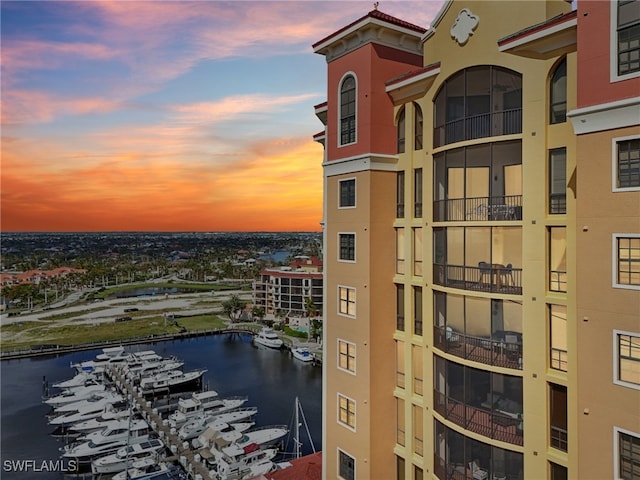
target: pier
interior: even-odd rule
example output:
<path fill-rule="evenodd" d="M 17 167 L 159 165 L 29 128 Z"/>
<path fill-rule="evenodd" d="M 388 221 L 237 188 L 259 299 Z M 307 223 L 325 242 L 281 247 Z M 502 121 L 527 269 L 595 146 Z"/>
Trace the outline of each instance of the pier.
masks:
<path fill-rule="evenodd" d="M 133 406 L 149 424 L 152 429 L 157 432 L 159 437 L 164 443 L 173 455 L 166 460 L 171 461 L 177 460 L 191 478 L 198 480 L 210 479 L 209 471 L 204 464 L 196 459 L 196 455 L 189 447 L 188 442 L 182 442 L 179 438 L 176 433 L 172 433 L 167 420 L 162 419 L 157 410 L 151 407 L 151 402 L 145 399 L 137 389 L 126 380 L 117 368 L 110 368 L 104 372 L 111 378 L 119 392 L 132 399 Z"/>

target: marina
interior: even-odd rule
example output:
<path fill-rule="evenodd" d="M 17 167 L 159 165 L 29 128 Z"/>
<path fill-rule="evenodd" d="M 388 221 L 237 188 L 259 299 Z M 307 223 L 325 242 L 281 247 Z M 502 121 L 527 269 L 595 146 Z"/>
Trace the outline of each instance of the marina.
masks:
<path fill-rule="evenodd" d="M 270 435 L 290 420 L 297 396 L 301 397 L 309 422 L 309 440 L 301 440 L 310 454 L 313 443 L 320 445 L 321 370 L 294 360 L 288 351 L 264 348 L 252 345 L 251 337 L 237 335 L 209 337 L 139 346 L 138 351 L 154 349 L 158 355 L 174 362 L 178 359 L 184 364 L 184 372 L 202 370 L 201 383 L 183 391 L 173 391 L 169 384 L 150 393 L 143 390 L 140 383 L 135 381 L 125 361 L 105 366 L 102 375 L 111 393 L 132 400 L 135 422 L 141 422 L 140 435 L 133 440 L 128 436 L 128 444 L 115 444 L 99 454 L 108 465 L 95 466 L 74 454 L 81 450 L 73 442 L 80 432 L 54 438 L 56 450 L 63 449 L 63 462 L 59 463 L 60 453 L 52 448 L 15 452 L 5 439 L 14 432 L 9 417 L 5 415 L 5 388 L 14 379 L 13 363 L 22 363 L 31 368 L 36 363 L 60 364 L 59 359 L 24 359 L 2 363 L 3 401 L 2 460 L 25 457 L 37 459 L 36 463 L 44 461 L 57 462 L 55 472 L 39 473 L 39 478 L 74 478 L 72 467 L 80 466 L 85 475 L 79 478 L 91 478 L 91 469 L 111 469 L 123 446 L 131 446 L 155 439 L 165 444 L 166 462 L 177 465 L 192 478 L 246 479 L 251 474 L 275 468 L 291 453 L 284 440 L 290 440 L 291 429 L 283 427 L 271 441 Z M 93 352 L 79 352 L 75 354 L 80 360 L 66 358 L 66 377 L 61 375 L 61 368 L 55 367 L 55 375 L 48 375 L 43 385 L 65 385 L 72 390 L 85 389 L 82 379 L 89 380 L 91 376 L 81 369 L 77 380 L 69 363 L 80 363 L 106 352 L 101 349 Z M 220 408 L 220 402 L 232 398 L 245 398 L 242 402 L 229 405 L 228 422 L 216 419 L 213 409 Z M 219 452 L 240 442 L 242 438 L 260 438 L 243 446 L 236 458 L 231 455 L 231 449 L 223 456 Z M 97 426 L 102 427 L 113 410 L 103 408 L 94 412 Z M 200 431 L 192 430 L 190 435 L 179 435 L 183 427 L 200 415 Z M 3 468 L 3 478 L 29 478 L 23 474 Z M 255 465 L 243 456 L 264 449 L 264 455 L 254 453 Z M 91 419 L 67 427 L 89 428 Z M 203 428 L 204 413 L 209 413 L 208 424 L 212 431 Z M 136 461 L 136 469 L 151 460 L 145 457 Z M 121 416 L 112 422 L 132 422 L 131 418 Z M 243 403 L 248 400 L 256 407 L 249 407 Z M 152 377 L 153 372 L 145 371 L 146 378 Z M 266 443 L 256 450 L 257 441 Z M 50 408 L 38 398 L 43 407 Z M 144 423 L 150 428 L 144 432 Z M 265 367 L 272 370 L 266 375 Z M 282 397 L 289 397 L 284 403 Z"/>

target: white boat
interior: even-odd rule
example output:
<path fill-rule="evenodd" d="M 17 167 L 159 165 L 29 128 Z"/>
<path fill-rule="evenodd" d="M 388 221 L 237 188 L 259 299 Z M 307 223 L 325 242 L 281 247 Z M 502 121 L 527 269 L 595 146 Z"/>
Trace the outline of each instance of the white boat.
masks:
<path fill-rule="evenodd" d="M 184 362 L 173 358 L 163 359 L 133 365 L 127 365 L 124 369 L 124 374 L 125 378 L 136 383 L 142 378 L 173 370 L 179 370 L 184 364 Z"/>
<path fill-rule="evenodd" d="M 123 401 L 123 397 L 114 391 L 109 390 L 107 391 L 97 391 L 92 393 L 89 397 L 61 405 L 54 408 L 54 415 L 64 415 L 76 412 L 97 405 L 97 410 L 101 410 L 107 403 L 115 403 Z"/>
<path fill-rule="evenodd" d="M 235 432 L 229 432 L 219 435 L 212 443 L 211 448 L 203 448 L 199 450 L 200 455 L 211 465 L 218 464 L 224 459 L 229 465 L 247 465 L 243 463 L 245 457 L 249 453 L 264 449 L 286 436 L 289 430 L 286 426 L 271 426 L 260 428 L 243 433 Z M 272 459 L 275 454 L 267 459 Z M 277 448 L 273 449 L 277 454 Z M 261 457 L 257 453 L 255 456 Z"/>
<path fill-rule="evenodd" d="M 95 431 L 101 430 L 110 425 L 111 423 L 120 419 L 128 418 L 130 413 L 128 409 L 118 409 L 113 406 L 113 404 L 107 404 L 102 411 L 97 417 L 84 421 L 73 424 L 69 428 L 74 431 L 86 434 Z"/>
<path fill-rule="evenodd" d="M 180 390 L 189 388 L 189 386 L 200 383 L 202 377 L 206 370 L 197 370 L 189 372 L 175 371 L 163 372 L 141 380 L 140 385 L 143 395 L 151 394 L 159 390 L 163 391 L 167 390 L 176 392 Z"/>
<path fill-rule="evenodd" d="M 257 413 L 257 407 L 247 407 L 232 410 L 232 411 L 213 414 L 204 413 L 197 416 L 186 422 L 178 431 L 178 437 L 182 440 L 188 440 L 196 438 L 207 429 L 210 425 L 218 422 L 231 423 L 238 422 L 249 419 Z"/>
<path fill-rule="evenodd" d="M 132 353 L 125 352 L 124 347 L 111 347 L 102 349 L 103 353 L 96 356 L 96 359 L 70 365 L 79 372 L 92 372 L 99 373 L 104 372 L 105 368 L 109 366 L 125 365 L 129 362 L 142 362 L 156 360 L 161 358 L 153 350 L 149 350 Z"/>
<path fill-rule="evenodd" d="M 181 428 L 187 421 L 200 415 L 213 415 L 231 411 L 232 410 L 242 407 L 247 401 L 249 397 L 228 397 L 230 398 L 217 399 L 209 402 L 209 404 L 206 410 L 192 411 L 188 414 L 183 411 L 177 410 L 169 416 L 169 425 L 173 428 Z M 191 405 L 190 399 L 182 400 L 184 399 L 179 400 L 179 405 L 178 409 L 180 409 L 180 403 L 182 402 Z"/>
<path fill-rule="evenodd" d="M 62 390 L 72 390 L 76 388 L 99 384 L 101 383 L 97 376 L 92 372 L 83 371 L 78 373 L 70 379 L 53 384 L 52 387 L 61 389 Z"/>
<path fill-rule="evenodd" d="M 45 400 L 44 403 L 53 407 L 56 408 L 60 407 L 64 405 L 74 403 L 89 398 L 97 392 L 106 392 L 106 386 L 102 384 L 92 385 L 84 387 L 80 387 L 72 390 L 66 391 L 60 394 Z"/>
<path fill-rule="evenodd" d="M 234 431 L 240 433 L 247 431 L 255 425 L 255 422 L 251 421 L 247 422 L 229 423 L 218 421 L 208 424 L 206 429 L 196 438 L 192 440 L 191 445 L 194 449 L 209 448 L 215 440 L 221 436 Z"/>
<path fill-rule="evenodd" d="M 303 362 L 309 362 L 313 361 L 313 356 L 307 347 L 297 347 L 292 349 L 291 351 L 294 358 Z"/>
<path fill-rule="evenodd" d="M 133 462 L 149 457 L 157 460 L 158 455 L 165 447 L 164 443 L 160 440 L 155 438 L 144 442 L 122 447 L 112 454 L 95 459 L 91 463 L 92 474 L 116 473 L 133 466 Z"/>
<path fill-rule="evenodd" d="M 145 461 L 141 460 L 134 463 L 132 468 L 114 475 L 111 480 L 152 480 L 156 479 L 169 480 L 180 480 L 188 478 L 186 473 L 179 467 L 173 464 L 164 462 L 157 463 L 150 459 Z"/>
<path fill-rule="evenodd" d="M 256 444 L 250 444 L 242 449 L 242 453 L 237 456 L 232 456 L 224 455 L 215 457 L 212 463 L 210 459 L 206 459 L 212 469 L 210 472 L 216 480 L 246 480 L 255 476 L 251 468 L 268 463 L 269 469 L 273 468 L 272 460 L 278 453 L 278 448 L 262 448 Z"/>
<path fill-rule="evenodd" d="M 171 426 L 177 428 L 184 424 L 188 420 L 209 408 L 215 407 L 220 404 L 220 400 L 218 397 L 218 393 L 214 391 L 206 391 L 204 392 L 194 392 L 190 398 L 179 398 L 178 403 L 177 410 L 170 415 L 169 419 Z"/>
<path fill-rule="evenodd" d="M 267 327 L 263 327 L 261 331 L 254 337 L 254 343 L 268 347 L 277 349 L 282 348 L 283 342 L 278 336 L 273 329 Z"/>
<path fill-rule="evenodd" d="M 104 411 L 107 406 L 115 405 L 122 408 L 125 405 L 124 398 L 118 394 L 109 392 L 108 396 L 92 398 L 79 402 L 77 409 L 64 412 L 62 414 L 50 419 L 49 424 L 56 426 L 71 426 L 77 423 L 84 422 L 100 416 Z M 68 408 L 76 404 L 71 404 L 63 406 Z"/>
<path fill-rule="evenodd" d="M 77 442 L 66 446 L 63 451 L 63 457 L 76 459 L 80 463 L 89 461 L 94 457 L 112 453 L 124 446 L 147 441 L 152 431 L 146 421 L 142 420 L 133 420 L 130 422 L 124 419 L 111 424 L 100 431 L 90 433 L 85 436 L 80 438 Z"/>

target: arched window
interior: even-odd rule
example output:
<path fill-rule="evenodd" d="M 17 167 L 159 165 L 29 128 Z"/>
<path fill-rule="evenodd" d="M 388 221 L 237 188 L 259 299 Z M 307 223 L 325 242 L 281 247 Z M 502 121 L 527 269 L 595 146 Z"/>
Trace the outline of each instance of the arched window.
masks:
<path fill-rule="evenodd" d="M 406 124 L 405 119 L 405 107 L 403 106 L 400 111 L 398 115 L 397 128 L 397 153 L 405 153 L 405 128 Z"/>
<path fill-rule="evenodd" d="M 415 102 L 413 103 L 414 109 L 414 150 L 421 150 L 423 147 L 423 116 L 422 111 L 419 105 Z"/>
<path fill-rule="evenodd" d="M 352 75 L 348 75 L 343 81 L 340 90 L 340 145 L 345 145 L 355 143 L 356 139 L 356 84 L 355 79 Z"/>
<path fill-rule="evenodd" d="M 434 147 L 440 146 L 462 141 L 495 136 L 517 134 L 522 132 L 522 74 L 501 67 L 484 65 L 472 67 L 459 71 L 446 80 L 434 99 Z"/>
<path fill-rule="evenodd" d="M 567 98 L 567 74 L 566 57 L 557 66 L 551 78 L 550 87 L 550 123 L 553 124 L 566 122 Z"/>

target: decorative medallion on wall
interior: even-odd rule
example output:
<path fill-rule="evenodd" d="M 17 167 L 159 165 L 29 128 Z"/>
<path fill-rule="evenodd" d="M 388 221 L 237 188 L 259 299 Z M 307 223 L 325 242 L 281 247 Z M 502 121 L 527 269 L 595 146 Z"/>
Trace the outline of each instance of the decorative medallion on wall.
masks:
<path fill-rule="evenodd" d="M 459 45 L 464 45 L 473 33 L 479 22 L 479 17 L 475 15 L 468 9 L 464 8 L 459 13 L 450 30 L 451 36 L 456 40 Z"/>

